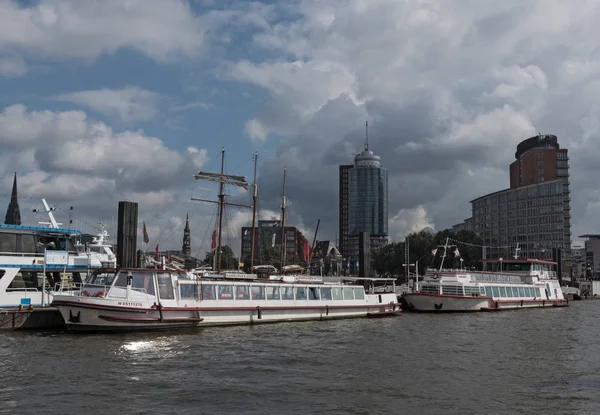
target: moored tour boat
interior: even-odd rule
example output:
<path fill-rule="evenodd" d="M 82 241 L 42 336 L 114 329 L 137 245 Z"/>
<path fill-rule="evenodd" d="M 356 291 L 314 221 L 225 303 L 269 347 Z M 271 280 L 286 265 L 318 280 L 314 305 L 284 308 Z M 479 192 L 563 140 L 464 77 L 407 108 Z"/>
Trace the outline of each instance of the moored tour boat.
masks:
<path fill-rule="evenodd" d="M 438 270 L 429 270 L 421 283 L 419 291 L 403 294 L 404 300 L 411 310 L 429 312 L 498 311 L 511 309 L 567 306 L 568 302 L 564 296 L 555 272 L 552 268 L 556 262 L 533 259 L 484 260 L 496 271 L 479 271 L 450 269 Z"/>
<path fill-rule="evenodd" d="M 326 283 L 314 277 L 300 275 L 261 280 L 253 274 L 211 274 L 199 277 L 187 272 L 156 269 L 104 269 L 96 271 L 75 293 L 55 294 L 52 305 L 58 308 L 70 331 L 114 331 L 153 330 L 307 320 L 315 320 L 396 315 L 401 312 L 395 292 L 394 279 L 379 279 L 359 278 L 333 283 Z"/>

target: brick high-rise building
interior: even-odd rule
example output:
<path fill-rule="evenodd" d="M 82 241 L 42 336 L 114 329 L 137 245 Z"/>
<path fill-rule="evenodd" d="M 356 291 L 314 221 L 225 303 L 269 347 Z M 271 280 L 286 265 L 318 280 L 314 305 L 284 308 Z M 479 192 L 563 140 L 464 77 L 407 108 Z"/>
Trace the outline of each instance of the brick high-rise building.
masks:
<path fill-rule="evenodd" d="M 523 140 L 517 147 L 515 156 L 516 160 L 510 166 L 510 188 L 495 192 L 472 200 L 472 218 L 468 219 L 470 227 L 481 237 L 486 248 L 486 258 L 511 257 L 518 243 L 521 257 L 545 259 L 560 262 L 563 278 L 569 278 L 571 274 L 571 231 L 569 166 L 567 149 L 560 149 L 556 135 L 540 135 Z"/>
<path fill-rule="evenodd" d="M 281 222 L 278 220 L 259 220 L 257 228 L 255 228 L 255 252 L 254 257 L 255 265 L 261 265 L 265 260 L 262 254 L 266 246 L 277 247 L 278 254 L 281 246 Z M 309 252 L 308 241 L 299 229 L 293 226 L 285 226 L 285 252 L 287 265 L 303 263 L 307 260 Z M 241 248 L 241 257 L 243 261 L 250 259 L 251 253 L 252 227 L 242 227 Z"/>
<path fill-rule="evenodd" d="M 516 160 L 510 165 L 510 189 L 568 177 L 569 176 L 568 153 L 568 149 L 560 149 L 556 135 L 541 135 L 541 134 L 522 141 L 518 146 L 515 155 Z"/>

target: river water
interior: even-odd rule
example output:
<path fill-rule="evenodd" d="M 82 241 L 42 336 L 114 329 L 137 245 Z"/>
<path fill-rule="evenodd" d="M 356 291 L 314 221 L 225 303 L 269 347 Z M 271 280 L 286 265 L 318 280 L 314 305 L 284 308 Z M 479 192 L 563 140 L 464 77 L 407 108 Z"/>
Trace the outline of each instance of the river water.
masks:
<path fill-rule="evenodd" d="M 428 315 L 407 313 L 397 318 L 273 324 L 260 326 L 213 328 L 189 332 L 150 334 L 74 335 L 66 333 L 0 333 L 0 414 L 140 414 L 157 413 L 200 414 L 584 414 L 599 413 L 600 402 L 600 301 L 573 302 L 569 308 L 470 314 Z"/>

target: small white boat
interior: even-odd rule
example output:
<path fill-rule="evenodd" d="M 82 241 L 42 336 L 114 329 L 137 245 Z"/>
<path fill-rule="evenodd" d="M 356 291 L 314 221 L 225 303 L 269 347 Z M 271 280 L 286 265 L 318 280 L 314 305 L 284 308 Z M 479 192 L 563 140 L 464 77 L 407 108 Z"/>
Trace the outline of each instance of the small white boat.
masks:
<path fill-rule="evenodd" d="M 401 312 L 395 292 L 394 279 L 355 278 L 337 283 L 324 283 L 311 276 L 305 280 L 299 275 L 260 280 L 253 274 L 211 274 L 200 277 L 188 272 L 157 269 L 98 269 L 77 292 L 55 293 L 52 305 L 58 308 L 70 331 L 120 331 L 174 329 L 178 328 L 250 324 L 289 321 L 316 320 L 397 315 Z"/>
<path fill-rule="evenodd" d="M 477 271 L 458 269 L 428 270 L 418 291 L 404 294 L 403 299 L 410 308 L 415 311 L 440 312 L 496 311 L 525 308 L 552 307 L 568 306 L 568 302 L 564 296 L 555 272 L 552 268 L 556 262 L 533 259 L 485 260 L 496 269 L 493 271 Z"/>

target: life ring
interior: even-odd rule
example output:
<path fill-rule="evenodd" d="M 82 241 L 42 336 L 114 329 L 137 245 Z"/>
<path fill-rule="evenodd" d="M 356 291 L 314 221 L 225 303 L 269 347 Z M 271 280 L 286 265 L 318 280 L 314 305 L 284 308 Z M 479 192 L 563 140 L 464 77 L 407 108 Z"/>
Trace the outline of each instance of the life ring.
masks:
<path fill-rule="evenodd" d="M 95 292 L 94 297 L 102 297 L 104 296 L 104 292 L 102 291 L 100 291 L 96 293 Z"/>

